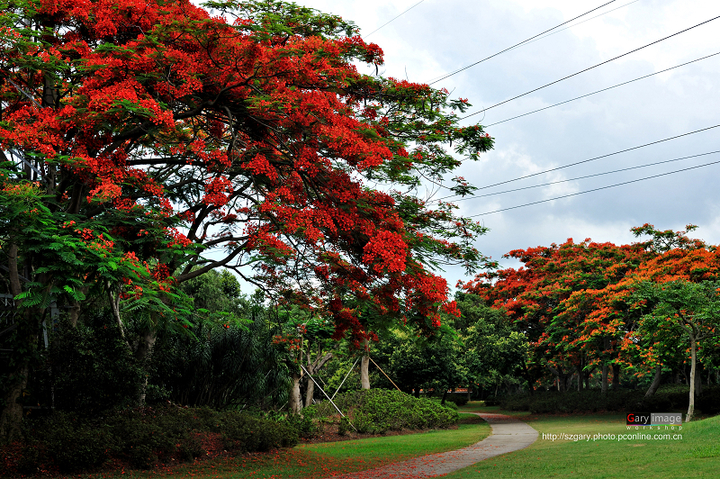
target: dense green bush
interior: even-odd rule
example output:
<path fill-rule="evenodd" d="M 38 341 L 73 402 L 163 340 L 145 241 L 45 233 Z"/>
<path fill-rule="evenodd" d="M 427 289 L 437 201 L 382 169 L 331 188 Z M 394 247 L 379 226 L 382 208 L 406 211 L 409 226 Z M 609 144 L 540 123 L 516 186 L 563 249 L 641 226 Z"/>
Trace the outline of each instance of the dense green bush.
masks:
<path fill-rule="evenodd" d="M 515 395 L 502 398 L 497 401 L 502 408 L 509 410 L 525 410 L 534 413 L 557 413 L 611 411 L 623 411 L 635 410 L 649 412 L 684 411 L 688 409 L 689 394 L 689 386 L 681 385 L 664 385 L 652 397 L 645 398 L 645 390 L 628 390 L 608 391 L 606 395 L 601 395 L 599 390 L 571 391 L 562 393 L 553 391 L 543 392 L 537 392 L 532 395 Z M 701 395 L 696 399 L 696 409 L 706 414 L 714 414 L 720 411 L 720 387 L 713 386 L 705 389 Z"/>
<path fill-rule="evenodd" d="M 642 397 L 642 392 L 629 390 L 609 391 L 603 397 L 598 390 L 585 390 L 583 391 L 570 391 L 562 393 L 554 391 L 538 392 L 532 395 L 516 395 L 504 397 L 499 400 L 499 404 L 502 408 L 510 410 L 525 410 L 535 413 L 560 413 L 583 412 L 614 411 L 622 411 L 635 408 Z"/>
<path fill-rule="evenodd" d="M 200 455 L 202 451 L 199 442 L 193 433 L 197 431 L 206 431 L 212 428 L 211 418 L 216 413 L 207 409 L 187 409 L 176 407 L 165 407 L 153 408 L 149 407 L 123 411 L 107 420 L 112 433 L 114 450 L 116 454 L 125 459 L 134 467 L 144 469 L 153 467 L 158 461 L 165 460 L 177 453 L 184 459 L 191 459 Z"/>
<path fill-rule="evenodd" d="M 713 386 L 705 389 L 696 401 L 696 406 L 703 414 L 716 414 L 720 413 L 720 386 Z"/>
<path fill-rule="evenodd" d="M 275 420 L 285 421 L 288 425 L 290 427 L 297 431 L 299 437 L 306 438 L 310 438 L 314 436 L 318 433 L 319 429 L 316 418 L 317 411 L 312 408 L 306 408 L 303 412 L 303 414 L 291 414 L 284 416 L 280 416 Z"/>
<path fill-rule="evenodd" d="M 54 406 L 57 410 L 72 411 L 85 415 L 93 414 L 109 409 L 130 405 L 136 400 L 138 389 L 144 372 L 137 364 L 132 354 L 122 338 L 110 311 L 101 310 L 86 317 L 74 328 L 64 321 L 56 325 L 49 348 L 45 354 L 46 361 L 42 368 L 35 374 L 36 381 L 31 384 L 31 389 L 48 391 L 53 390 Z M 44 402 L 48 399 L 37 397 Z M 46 377 L 47 371 L 51 372 L 50 376 Z"/>
<path fill-rule="evenodd" d="M 261 310 L 257 307 L 247 306 L 246 310 L 238 313 L 252 320 L 249 324 L 239 325 L 230 321 L 226 324 L 198 319 L 196 326 L 192 330 L 194 336 L 178 334 L 166 331 L 159 335 L 149 367 L 149 401 L 168 399 L 174 402 L 191 406 L 207 406 L 220 409 L 247 404 L 262 406 L 280 405 L 286 402 L 290 384 L 289 374 L 272 342 L 274 331 Z"/>
<path fill-rule="evenodd" d="M 261 452 L 280 447 L 289 447 L 298 443 L 298 430 L 287 422 L 274 422 L 264 418 L 254 416 L 239 414 L 235 412 L 227 412 L 220 415 L 219 419 L 221 424 L 219 428 L 222 433 L 226 448 L 235 450 L 239 452 Z"/>
<path fill-rule="evenodd" d="M 38 464 L 52 463 L 62 472 L 75 472 L 91 470 L 103 464 L 109 457 L 109 446 L 111 442 L 111 436 L 107 428 L 100 424 L 93 424 L 89 421 L 81 418 L 73 413 L 58 412 L 50 416 L 33 422 L 25 422 L 25 431 L 26 443 L 22 450 L 22 458 L 19 465 L 21 472 L 29 473 L 36 472 Z"/>
<path fill-rule="evenodd" d="M 58 411 L 47 417 L 25 422 L 24 440 L 19 457 L 14 464 L 17 472 L 25 474 L 36 473 L 39 469 L 58 470 L 63 473 L 74 473 L 94 470 L 111 458 L 124 462 L 135 468 L 146 469 L 170 460 L 187 461 L 206 454 L 201 438 L 213 435 L 220 438 L 225 450 L 237 452 L 267 451 L 274 448 L 294 446 L 297 442 L 299 429 L 293 421 L 275 421 L 264 417 L 236 411 L 217 412 L 207 408 L 189 408 L 168 405 L 160 407 L 151 407 L 123 410 L 106 416 L 98 415 L 92 419 L 82 418 L 76 414 Z"/>
<path fill-rule="evenodd" d="M 468 398 L 467 394 L 453 393 L 454 394 L 449 394 L 446 398 L 446 402 L 451 402 L 458 406 L 463 406 L 467 404 L 468 402 Z"/>
<path fill-rule="evenodd" d="M 457 412 L 450 407 L 444 406 L 433 400 L 422 398 L 418 399 L 405 393 L 394 390 L 371 389 L 347 393 L 338 395 L 335 402 L 359 433 L 383 433 L 389 430 L 446 428 L 457 423 L 459 417 Z M 336 411 L 329 402 L 325 401 L 308 408 L 320 417 L 335 415 Z"/>

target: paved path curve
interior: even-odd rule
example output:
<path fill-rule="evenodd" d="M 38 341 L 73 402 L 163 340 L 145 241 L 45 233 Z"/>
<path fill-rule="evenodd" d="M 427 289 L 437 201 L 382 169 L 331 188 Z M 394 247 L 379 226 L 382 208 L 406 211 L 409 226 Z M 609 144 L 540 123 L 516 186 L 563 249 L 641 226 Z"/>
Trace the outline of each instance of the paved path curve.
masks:
<path fill-rule="evenodd" d="M 535 429 L 511 416 L 497 414 L 475 413 L 491 424 L 492 434 L 485 439 L 468 447 L 443 453 L 428 455 L 389 465 L 379 468 L 336 477 L 343 479 L 374 479 L 427 478 L 447 474 L 456 470 L 470 466 L 485 459 L 525 448 L 534 442 L 538 438 L 538 433 Z"/>

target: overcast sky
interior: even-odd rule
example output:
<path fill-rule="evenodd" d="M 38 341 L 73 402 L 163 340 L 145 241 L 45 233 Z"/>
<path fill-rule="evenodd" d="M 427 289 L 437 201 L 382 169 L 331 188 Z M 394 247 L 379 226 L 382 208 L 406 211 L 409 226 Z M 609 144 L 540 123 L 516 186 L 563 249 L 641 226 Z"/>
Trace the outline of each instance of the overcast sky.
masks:
<path fill-rule="evenodd" d="M 494 126 L 487 126 L 499 121 L 712 54 L 720 52 L 720 18 L 575 77 L 466 119 L 464 123 L 480 122 L 496 140 L 496 147 L 479 162 L 464 165 L 460 174 L 481 187 L 720 124 L 720 55 L 586 98 Z M 458 202 L 462 215 L 476 215 L 491 231 L 477 241 L 478 249 L 509 267 L 515 264 L 500 257 L 510 250 L 564 242 L 568 238 L 625 243 L 635 241 L 628 229 L 648 222 L 662 229 L 683 229 L 688 222 L 700 226 L 694 235 L 714 244 L 720 243 L 720 193 L 717 184 L 720 168 L 718 164 L 627 185 L 492 214 L 483 213 L 638 179 L 720 160 L 720 153 L 613 174 Z M 425 83 L 484 58 L 601 5 L 609 0 L 426 0 L 414 7 L 418 0 L 303 0 L 296 2 L 355 21 L 365 36 L 409 8 L 413 8 L 365 39 L 378 44 L 385 53 L 384 75 Z M 498 56 L 433 85 L 449 89 L 455 97 L 468 98 L 475 112 L 720 15 L 720 2 L 708 0 L 618 0 L 576 21 L 569 28 Z M 667 142 L 480 191 L 486 194 L 720 150 L 720 127 Z M 445 272 L 450 284 L 469 279 L 458 269 Z"/>

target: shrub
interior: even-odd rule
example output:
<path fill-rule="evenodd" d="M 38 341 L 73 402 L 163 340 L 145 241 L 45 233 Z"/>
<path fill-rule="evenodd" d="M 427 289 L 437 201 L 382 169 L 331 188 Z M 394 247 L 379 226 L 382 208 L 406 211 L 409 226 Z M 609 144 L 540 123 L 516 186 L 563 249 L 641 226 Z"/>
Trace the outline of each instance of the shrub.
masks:
<path fill-rule="evenodd" d="M 26 472 L 35 472 L 38 465 L 49 461 L 55 464 L 62 473 L 80 472 L 94 469 L 101 465 L 109 458 L 108 449 L 110 436 L 106 428 L 81 419 L 76 415 L 71 413 L 57 412 L 50 416 L 34 422 L 27 427 L 25 432 L 26 444 L 23 450 L 19 468 Z"/>
<path fill-rule="evenodd" d="M 25 422 L 24 441 L 14 462 L 14 468 L 22 474 L 34 474 L 41 470 L 58 470 L 63 473 L 73 473 L 95 470 L 111 457 L 128 462 L 134 468 L 147 469 L 171 459 L 191 460 L 205 454 L 202 438 L 221 437 L 226 450 L 245 452 L 265 451 L 275 448 L 295 445 L 298 440 L 297 426 L 290 421 L 278 422 L 270 419 L 236 411 L 217 412 L 206 408 L 189 408 L 168 405 L 160 407 L 147 407 L 119 411 L 104 417 L 99 414 L 92 419 L 82 419 L 76 413 L 57 412 L 45 418 Z"/>
<path fill-rule="evenodd" d="M 193 426 L 187 423 L 178 411 L 172 411 L 168 408 L 142 408 L 124 411 L 110 420 L 111 427 L 117 453 L 127 459 L 133 467 L 144 469 L 152 468 L 159 460 L 176 452 L 176 445 L 184 443 L 188 438 Z"/>
<path fill-rule="evenodd" d="M 569 391 L 561 393 L 556 391 L 538 392 L 532 395 L 511 396 L 500 399 L 499 403 L 504 408 L 512 410 L 527 410 L 533 413 L 560 413 L 583 412 L 614 411 L 623 411 L 636 408 L 642 397 L 643 392 L 630 390 L 608 391 L 606 395 L 601 395 L 598 390 L 585 390 L 583 391 Z"/>
<path fill-rule="evenodd" d="M 459 417 L 456 411 L 435 401 L 423 398 L 417 399 L 405 393 L 393 390 L 371 389 L 342 394 L 335 401 L 338 406 L 349 418 L 350 422 L 359 433 L 383 433 L 389 430 L 414 429 L 446 428 L 457 423 Z M 334 415 L 336 411 L 329 402 L 324 401 L 307 409 L 314 409 L 319 416 L 325 416 Z"/>
<path fill-rule="evenodd" d="M 720 385 L 706 388 L 696 401 L 696 407 L 705 414 L 716 414 L 720 413 Z"/>
<path fill-rule="evenodd" d="M 454 394 L 449 394 L 446 398 L 446 402 L 451 402 L 458 406 L 463 406 L 467 404 L 468 403 L 468 399 L 467 394 L 460 394 L 452 393 Z"/>
<path fill-rule="evenodd" d="M 505 410 L 525 410 L 534 413 L 556 413 L 639 410 L 650 412 L 682 411 L 687 409 L 689 390 L 688 386 L 682 385 L 664 385 L 653 396 L 646 398 L 644 390 L 609 390 L 606 395 L 601 395 L 599 390 L 570 391 L 562 393 L 554 391 L 538 392 L 532 395 L 515 395 L 502 398 L 497 401 Z M 696 408 L 707 414 L 712 414 L 720 410 L 720 388 L 711 387 L 705 389 L 702 394 L 696 400 Z M 486 405 L 490 405 L 494 401 L 486 401 Z"/>
<path fill-rule="evenodd" d="M 290 424 L 274 421 L 233 411 L 220 414 L 220 429 L 226 447 L 241 452 L 261 452 L 280 447 L 287 447 L 294 446 L 298 441 L 298 430 Z"/>
<path fill-rule="evenodd" d="M 278 418 L 283 421 L 297 432 L 298 436 L 304 438 L 310 438 L 316 435 L 319 430 L 319 428 L 316 423 L 317 410 L 310 408 L 306 408 L 303 412 L 303 414 L 290 414 L 285 417 Z"/>
<path fill-rule="evenodd" d="M 84 415 L 96 414 L 108 409 L 126 406 L 133 403 L 144 372 L 137 364 L 123 340 L 117 327 L 113 325 L 112 313 L 102 310 L 86 318 L 85 322 L 73 327 L 62 321 L 58 326 L 46 355 L 46 364 L 44 368 L 52 371 L 52 377 L 47 379 L 51 384 L 35 384 L 33 389 L 49 391 L 52 385 L 54 397 L 54 405 L 58 410 L 71 411 Z M 35 374 L 39 379 L 44 375 L 39 371 Z"/>

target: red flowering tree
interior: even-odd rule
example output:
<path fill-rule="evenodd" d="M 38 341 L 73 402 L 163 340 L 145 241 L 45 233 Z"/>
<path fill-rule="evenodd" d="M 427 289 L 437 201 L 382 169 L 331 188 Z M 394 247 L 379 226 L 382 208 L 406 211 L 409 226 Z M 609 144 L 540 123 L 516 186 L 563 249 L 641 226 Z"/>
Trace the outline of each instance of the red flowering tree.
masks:
<path fill-rule="evenodd" d="M 593 243 L 589 239 L 577 244 L 570 239 L 564 244 L 510 251 L 506 256 L 519 259 L 525 266 L 519 269 L 511 268 L 481 274 L 463 287 L 468 291 L 482 296 L 497 308 L 503 308 L 511 321 L 515 322 L 530 342 L 531 352 L 527 378 L 531 385 L 547 370 L 558 379 L 560 388 L 564 389 L 573 374 L 578 374 L 578 386 L 582 386 L 590 371 L 600 365 L 603 371 L 603 382 L 607 377 L 607 366 L 613 363 L 616 379 L 619 368 L 616 363 L 624 326 L 617 322 L 601 322 L 591 316 L 597 306 L 594 297 L 595 292 L 619 281 L 642 261 L 646 251 L 640 245 L 620 246 L 609 243 Z"/>
<path fill-rule="evenodd" d="M 431 207 L 410 193 L 425 181 L 443 182 L 464 159 L 474 159 L 493 145 L 480 126 L 458 127 L 458 115 L 468 107 L 465 100 L 451 100 L 447 92 L 404 81 L 360 74 L 353 63 L 382 64 L 381 48 L 363 41 L 349 22 L 302 7 L 275 1 L 220 1 L 208 3 L 217 17 L 185 0 L 57 0 L 18 0 L 8 2 L 0 16 L 0 133 L 3 209 L 0 237 L 10 288 L 22 312 L 15 349 L 30 349 L 51 296 L 72 305 L 77 314 L 90 295 L 110 293 L 117 316 L 120 297 L 146 301 L 151 310 L 146 346 L 151 351 L 154 325 L 173 317 L 173 286 L 217 267 L 228 267 L 282 301 L 297 303 L 333 319 L 336 336 L 365 341 L 372 331 L 400 318 L 427 333 L 439 327 L 439 310 L 457 311 L 447 300 L 447 283 L 427 268 L 441 263 L 461 263 L 471 268 L 482 258 L 471 245 L 472 237 L 485 231 L 478 223 L 454 216 L 451 203 Z M 11 379 L 0 426 L 6 438 L 17 424 L 14 405 L 27 373 L 27 354 L 5 372 Z M 6 210 L 32 218 L 40 234 L 6 218 Z M 462 195 L 472 190 L 461 177 L 449 188 Z M 372 325 L 358 316 L 360 308 L 374 310 Z M 14 193 L 17 187 L 31 192 L 23 198 Z"/>
<path fill-rule="evenodd" d="M 704 358 L 709 363 L 713 360 L 711 343 L 716 340 L 706 314 L 709 308 L 697 298 L 705 298 L 684 282 L 705 284 L 703 291 L 714 289 L 711 282 L 720 279 L 720 261 L 717 249 L 685 235 L 696 227 L 689 224 L 686 231 L 660 231 L 648 224 L 631 229 L 636 236 L 650 235 L 650 240 L 622 246 L 593 243 L 588 240 L 578 244 L 570 240 L 564 244 L 513 251 L 507 254 L 524 262 L 524 268 L 512 268 L 482 274 L 464 287 L 470 292 L 480 295 L 496 307 L 505 309 L 510 319 L 520 326 L 533 346 L 528 372 L 537 374 L 527 378 L 532 382 L 547 368 L 560 380 L 561 388 L 571 374 L 578 373 L 581 377 L 601 365 L 603 373 L 602 386 L 606 390 L 607 366 L 613 366 L 613 385 L 618 386 L 621 367 L 640 377 L 655 369 L 655 379 L 647 393 L 651 396 L 659 384 L 663 367 L 685 363 L 696 364 L 692 338 L 704 338 Z M 678 308 L 675 322 L 664 316 L 671 307 Z M 673 285 L 679 282 L 681 293 L 674 294 Z M 685 346 L 683 333 L 687 333 L 691 345 Z M 703 316 L 692 312 L 701 308 Z M 652 315 L 654 307 L 661 315 Z"/>
<path fill-rule="evenodd" d="M 652 225 L 647 224 L 631 229 L 636 237 L 651 236 L 648 240 L 633 244 L 647 251 L 641 263 L 618 282 L 609 284 L 604 289 L 585 292 L 594 306 L 588 315 L 588 323 L 603 324 L 617 327 L 618 362 L 622 363 L 628 371 L 638 376 L 643 376 L 654 369 L 655 377 L 647 392 L 647 396 L 653 395 L 660 383 L 663 368 L 672 367 L 683 362 L 686 355 L 680 338 L 667 328 L 647 328 L 643 316 L 654 306 L 638 299 L 637 292 L 639 285 L 646 283 L 660 284 L 680 280 L 699 282 L 716 279 L 718 274 L 718 262 L 714 247 L 709 247 L 701 240 L 688 238 L 687 233 L 697 228 L 693 225 L 688 225 L 685 231 L 658 230 Z"/>

